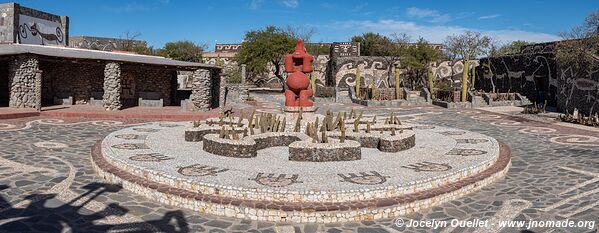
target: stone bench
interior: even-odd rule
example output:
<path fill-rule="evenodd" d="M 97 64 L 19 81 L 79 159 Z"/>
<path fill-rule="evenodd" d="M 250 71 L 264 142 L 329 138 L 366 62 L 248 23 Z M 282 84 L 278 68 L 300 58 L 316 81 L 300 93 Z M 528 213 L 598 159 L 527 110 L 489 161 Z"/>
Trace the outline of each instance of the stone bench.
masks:
<path fill-rule="evenodd" d="M 91 92 L 90 95 L 89 105 L 94 106 L 103 106 L 103 92 Z"/>
<path fill-rule="evenodd" d="M 72 105 L 74 104 L 73 97 L 72 93 L 66 93 L 62 92 L 60 93 L 56 93 L 53 98 L 53 103 L 57 105 Z"/>
<path fill-rule="evenodd" d="M 138 101 L 138 106 L 143 107 L 163 107 L 164 105 L 164 101 L 161 93 L 159 92 L 139 92 L 138 95 L 139 96 Z"/>

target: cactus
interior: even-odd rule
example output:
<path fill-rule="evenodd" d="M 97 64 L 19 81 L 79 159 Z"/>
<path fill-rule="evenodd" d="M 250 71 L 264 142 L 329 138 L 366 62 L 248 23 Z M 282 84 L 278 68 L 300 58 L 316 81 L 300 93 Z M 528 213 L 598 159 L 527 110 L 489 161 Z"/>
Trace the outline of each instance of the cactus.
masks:
<path fill-rule="evenodd" d="M 314 124 L 315 128 L 318 129 L 319 127 L 319 118 L 317 117 Z"/>
<path fill-rule="evenodd" d="M 427 71 L 427 75 L 428 81 L 429 91 L 431 95 L 431 98 L 434 99 L 434 76 L 432 68 L 430 65 Z"/>
<path fill-rule="evenodd" d="M 469 73 L 469 69 L 468 58 L 464 58 L 463 63 L 464 61 L 463 68 L 462 85 L 461 102 L 466 102 L 467 100 L 468 82 Z"/>
<path fill-rule="evenodd" d="M 359 119 L 356 119 L 353 124 L 354 124 L 354 132 L 359 132 Z"/>
<path fill-rule="evenodd" d="M 253 127 L 249 127 L 250 135 L 254 135 L 255 134 L 254 129 Z"/>
<path fill-rule="evenodd" d="M 279 128 L 281 129 L 280 132 L 285 132 L 286 124 L 286 118 L 287 117 L 283 118 L 282 123 L 281 125 L 283 125 Z"/>
<path fill-rule="evenodd" d="M 225 136 L 225 127 L 223 126 L 219 132 L 219 138 L 224 138 Z"/>
<path fill-rule="evenodd" d="M 345 129 L 342 129 L 341 131 L 340 142 L 342 143 L 346 142 L 345 141 L 346 136 Z"/>
<path fill-rule="evenodd" d="M 373 117 L 372 124 L 376 124 L 376 119 L 377 121 L 376 116 L 376 115 Z"/>
<path fill-rule="evenodd" d="M 395 69 L 395 89 L 396 99 L 400 99 L 401 97 L 401 89 L 400 82 L 401 84 L 400 69 L 398 64 Z"/>
<path fill-rule="evenodd" d="M 328 131 L 324 130 L 323 130 L 321 134 L 321 139 L 322 141 L 320 142 L 324 143 L 328 143 L 328 139 L 326 135 L 326 132 Z"/>
<path fill-rule="evenodd" d="M 360 83 L 361 79 L 360 75 L 360 71 L 359 67 L 357 67 L 356 74 L 356 83 L 355 87 L 356 97 L 359 98 L 360 98 Z"/>
<path fill-rule="evenodd" d="M 371 126 L 370 122 L 367 122 L 366 129 L 366 133 L 370 133 L 371 131 Z"/>
<path fill-rule="evenodd" d="M 472 73 L 471 84 L 471 89 L 474 90 L 475 90 L 475 85 L 476 73 L 475 66 L 472 66 L 471 71 L 472 69 L 471 75 Z"/>
<path fill-rule="evenodd" d="M 396 134 L 395 127 L 392 127 L 391 130 L 391 136 L 395 136 Z"/>
<path fill-rule="evenodd" d="M 240 110 L 240 115 L 238 120 L 238 124 L 241 124 L 242 121 L 244 116 L 244 111 L 242 110 Z"/>
<path fill-rule="evenodd" d="M 234 130 L 236 129 L 232 129 L 231 134 L 232 132 L 232 139 L 234 140 L 238 140 L 240 139 L 238 133 Z"/>
<path fill-rule="evenodd" d="M 310 73 L 310 83 L 313 94 L 315 97 L 316 91 L 316 79 L 315 75 L 312 74 L 314 73 Z"/>
<path fill-rule="evenodd" d="M 252 113 L 248 119 L 248 123 L 247 127 L 252 128 L 254 114 Z"/>
<path fill-rule="evenodd" d="M 295 124 L 294 131 L 295 132 L 300 132 L 301 126 L 301 119 L 298 117 Z"/>
<path fill-rule="evenodd" d="M 196 128 L 200 126 L 201 125 L 201 121 L 197 120 L 199 121 L 193 121 L 193 127 Z"/>

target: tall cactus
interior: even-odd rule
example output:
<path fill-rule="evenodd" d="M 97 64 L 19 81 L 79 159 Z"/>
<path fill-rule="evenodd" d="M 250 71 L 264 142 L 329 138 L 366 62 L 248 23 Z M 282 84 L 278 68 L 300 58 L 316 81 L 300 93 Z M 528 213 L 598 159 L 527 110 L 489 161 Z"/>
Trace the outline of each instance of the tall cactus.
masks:
<path fill-rule="evenodd" d="M 400 99 L 401 97 L 401 88 L 400 84 L 401 80 L 400 73 L 400 69 L 399 65 L 396 65 L 395 68 L 395 87 L 396 99 Z"/>
<path fill-rule="evenodd" d="M 428 81 L 429 91 L 431 95 L 431 98 L 435 99 L 434 94 L 434 75 L 432 70 L 432 66 L 429 66 L 429 68 L 427 74 Z"/>
<path fill-rule="evenodd" d="M 471 75 L 472 73 L 471 81 L 472 79 L 471 84 L 471 88 L 472 90 L 476 90 L 475 88 L 476 72 L 475 68 L 477 67 L 473 66 L 472 66 L 471 70 L 472 69 Z"/>
<path fill-rule="evenodd" d="M 468 59 L 466 58 L 464 58 L 463 63 L 464 61 L 463 67 L 462 86 L 461 98 L 461 102 L 466 102 L 467 100 L 468 82 L 469 72 L 469 68 Z"/>
<path fill-rule="evenodd" d="M 360 83 L 361 79 L 360 75 L 360 71 L 359 67 L 357 67 L 356 72 L 356 83 L 355 87 L 356 97 L 359 98 L 360 96 Z"/>
<path fill-rule="evenodd" d="M 310 72 L 310 83 L 313 94 L 315 97 L 316 91 L 316 78 L 314 74 L 314 70 L 311 74 Z"/>

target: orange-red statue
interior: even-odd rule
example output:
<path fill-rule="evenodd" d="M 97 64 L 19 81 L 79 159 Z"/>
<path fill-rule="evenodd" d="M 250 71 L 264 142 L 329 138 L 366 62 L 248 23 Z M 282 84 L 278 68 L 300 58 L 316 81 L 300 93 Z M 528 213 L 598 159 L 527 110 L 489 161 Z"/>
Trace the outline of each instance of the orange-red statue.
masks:
<path fill-rule="evenodd" d="M 296 45 L 295 50 L 292 54 L 285 55 L 284 63 L 285 65 L 285 72 L 288 73 L 286 83 L 288 88 L 285 92 L 285 107 L 313 107 L 313 102 L 309 99 L 313 94 L 312 90 L 309 88 L 310 80 L 306 74 L 313 72 L 313 66 L 312 64 L 314 59 L 312 55 L 308 54 L 304 46 L 304 42 L 302 40 L 298 40 Z"/>

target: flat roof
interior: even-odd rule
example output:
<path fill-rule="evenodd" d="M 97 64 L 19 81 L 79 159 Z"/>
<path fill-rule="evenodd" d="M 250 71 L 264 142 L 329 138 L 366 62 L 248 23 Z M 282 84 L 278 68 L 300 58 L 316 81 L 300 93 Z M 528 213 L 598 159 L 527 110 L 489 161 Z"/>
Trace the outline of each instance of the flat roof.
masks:
<path fill-rule="evenodd" d="M 221 67 L 202 63 L 187 62 L 169 59 L 164 57 L 125 53 L 119 52 L 112 52 L 66 47 L 36 45 L 20 44 L 0 44 L 0 56 L 26 54 L 33 54 L 45 56 L 57 57 L 71 59 L 82 59 L 97 60 L 116 61 L 143 64 L 160 65 L 167 66 L 171 66 L 189 69 L 198 68 L 221 69 Z"/>

